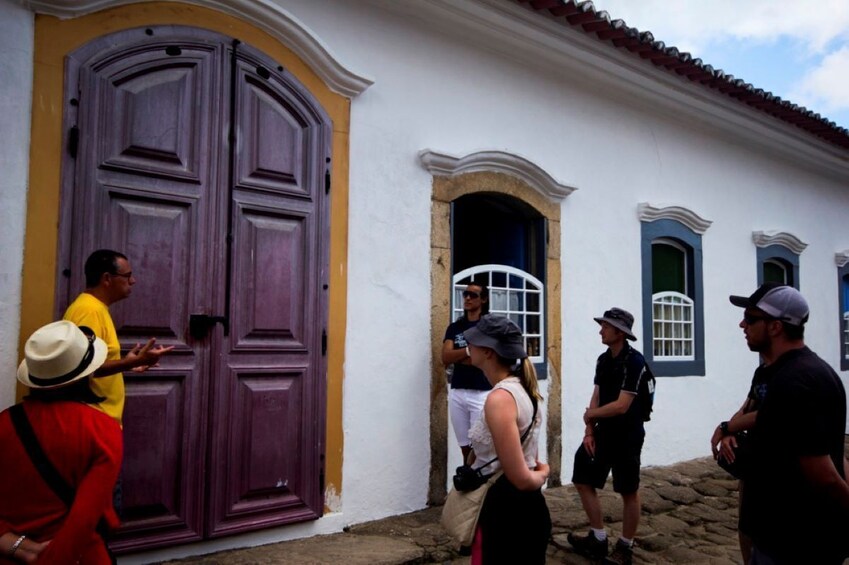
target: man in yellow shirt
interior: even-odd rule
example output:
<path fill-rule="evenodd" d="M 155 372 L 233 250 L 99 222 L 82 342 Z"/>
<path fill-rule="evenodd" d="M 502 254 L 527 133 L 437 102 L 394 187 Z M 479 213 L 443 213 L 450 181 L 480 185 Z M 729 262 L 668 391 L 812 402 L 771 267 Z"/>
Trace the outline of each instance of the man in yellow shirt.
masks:
<path fill-rule="evenodd" d="M 66 310 L 63 318 L 80 326 L 88 326 L 94 331 L 96 336 L 106 342 L 108 349 L 107 361 L 89 378 L 91 390 L 105 399 L 96 406 L 121 424 L 125 398 L 123 370 L 143 371 L 157 364 L 161 356 L 171 351 L 173 347 L 154 346 L 156 338 L 151 338 L 144 346 L 137 344 L 122 358 L 117 334 L 109 310 L 110 305 L 128 297 L 135 282 L 127 257 L 118 252 L 110 250 L 97 250 L 87 258 L 85 265 L 86 288 Z"/>

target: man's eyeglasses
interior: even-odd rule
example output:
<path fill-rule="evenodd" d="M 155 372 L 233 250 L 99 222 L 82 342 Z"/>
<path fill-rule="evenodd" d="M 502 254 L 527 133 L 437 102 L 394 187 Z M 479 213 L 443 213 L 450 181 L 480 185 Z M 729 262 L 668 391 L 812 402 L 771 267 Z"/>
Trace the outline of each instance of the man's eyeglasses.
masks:
<path fill-rule="evenodd" d="M 744 315 L 743 320 L 747 325 L 753 325 L 760 321 L 770 321 L 775 319 L 773 318 L 761 316 Z"/>
<path fill-rule="evenodd" d="M 131 270 L 130 272 L 126 273 L 110 273 L 111 276 L 122 277 L 126 278 L 128 280 L 133 277 L 133 274 Z"/>
<path fill-rule="evenodd" d="M 475 299 L 480 298 L 480 293 L 472 291 L 466 290 L 467 291 L 463 291 L 462 295 L 464 298 L 468 298 Z"/>

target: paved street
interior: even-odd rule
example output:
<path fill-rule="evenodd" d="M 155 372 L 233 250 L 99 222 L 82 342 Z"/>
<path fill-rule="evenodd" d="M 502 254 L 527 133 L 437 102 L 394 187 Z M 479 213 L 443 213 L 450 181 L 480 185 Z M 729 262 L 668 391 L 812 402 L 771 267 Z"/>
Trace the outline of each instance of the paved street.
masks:
<path fill-rule="evenodd" d="M 711 458 L 702 458 L 670 466 L 644 468 L 642 474 L 643 513 L 636 544 L 635 562 L 660 564 L 675 563 L 722 565 L 741 563 L 736 537 L 737 501 L 737 482 L 717 466 Z M 468 562 L 468 558 L 459 556 L 453 543 L 439 524 L 441 506 L 354 526 L 347 532 L 212 554 L 207 556 L 168 562 L 175 564 L 275 564 L 390 565 L 437 563 L 459 564 Z M 586 530 L 588 524 L 573 486 L 546 489 L 545 494 L 553 519 L 553 543 L 549 546 L 548 563 L 586 564 L 590 561 L 574 554 L 567 546 L 566 532 Z M 621 532 L 621 503 L 608 486 L 602 494 L 605 522 L 614 538 Z"/>

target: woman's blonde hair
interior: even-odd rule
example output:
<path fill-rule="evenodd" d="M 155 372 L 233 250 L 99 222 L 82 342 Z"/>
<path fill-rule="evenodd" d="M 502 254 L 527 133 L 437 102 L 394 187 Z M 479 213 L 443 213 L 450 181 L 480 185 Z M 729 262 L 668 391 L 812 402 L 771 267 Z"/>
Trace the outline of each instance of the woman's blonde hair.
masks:
<path fill-rule="evenodd" d="M 544 400 L 539 391 L 537 374 L 534 366 L 529 357 L 525 357 L 518 363 L 514 360 L 507 359 L 497 355 L 499 363 L 510 368 L 510 374 L 519 378 L 521 384 L 532 400 L 539 401 Z"/>

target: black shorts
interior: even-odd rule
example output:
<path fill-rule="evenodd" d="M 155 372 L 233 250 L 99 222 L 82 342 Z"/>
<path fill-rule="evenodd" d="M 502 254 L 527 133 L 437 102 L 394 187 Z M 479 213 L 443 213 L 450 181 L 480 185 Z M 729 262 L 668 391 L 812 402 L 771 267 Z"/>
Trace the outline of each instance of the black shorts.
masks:
<path fill-rule="evenodd" d="M 597 489 L 602 489 L 612 469 L 613 475 L 613 490 L 620 494 L 632 494 L 638 490 L 640 482 L 641 453 L 644 437 L 644 430 L 630 435 L 630 437 L 611 439 L 600 433 L 596 433 L 596 441 L 595 458 L 590 457 L 582 443 L 576 452 L 575 456 L 572 480 L 573 484 L 589 485 Z"/>

